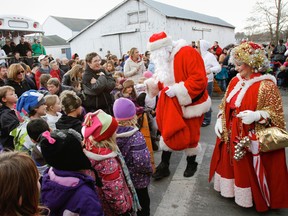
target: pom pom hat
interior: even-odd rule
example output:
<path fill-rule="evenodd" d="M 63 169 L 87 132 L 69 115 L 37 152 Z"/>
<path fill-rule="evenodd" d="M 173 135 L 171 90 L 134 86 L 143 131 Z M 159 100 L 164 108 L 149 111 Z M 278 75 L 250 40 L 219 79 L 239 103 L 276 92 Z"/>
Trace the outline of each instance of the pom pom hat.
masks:
<path fill-rule="evenodd" d="M 165 32 L 159 32 L 161 33 L 156 33 L 152 35 L 149 39 L 149 41 L 147 45 L 147 50 L 149 51 L 153 51 L 163 47 L 170 46 L 172 46 L 172 40 L 169 36 L 168 38 Z"/>
<path fill-rule="evenodd" d="M 40 106 L 45 103 L 44 96 L 44 95 L 40 93 L 35 90 L 31 90 L 24 92 L 19 98 L 17 102 L 16 107 L 17 111 L 21 112 L 23 108 L 27 113 L 29 113 L 34 109 Z"/>
<path fill-rule="evenodd" d="M 109 138 L 114 134 L 117 129 L 118 125 L 117 121 L 112 116 L 107 114 L 102 110 L 99 110 L 94 113 L 88 113 L 86 114 L 81 133 L 82 132 L 84 139 L 88 139 L 91 135 L 95 141 L 99 142 L 105 140 Z"/>
<path fill-rule="evenodd" d="M 122 97 L 116 100 L 113 105 L 113 112 L 116 120 L 118 121 L 129 120 L 133 119 L 136 114 L 136 108 L 134 104 L 131 100 Z"/>

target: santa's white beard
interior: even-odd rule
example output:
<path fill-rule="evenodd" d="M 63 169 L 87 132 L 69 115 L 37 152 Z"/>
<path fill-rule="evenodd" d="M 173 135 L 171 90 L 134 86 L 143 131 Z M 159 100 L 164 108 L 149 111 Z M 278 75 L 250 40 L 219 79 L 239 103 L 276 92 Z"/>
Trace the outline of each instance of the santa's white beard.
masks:
<path fill-rule="evenodd" d="M 163 82 L 165 86 L 171 85 L 175 83 L 173 71 L 172 67 L 173 65 L 171 62 L 170 57 L 171 47 L 165 47 L 158 49 L 151 52 L 151 56 L 150 57 L 155 67 L 155 73 L 157 81 Z"/>

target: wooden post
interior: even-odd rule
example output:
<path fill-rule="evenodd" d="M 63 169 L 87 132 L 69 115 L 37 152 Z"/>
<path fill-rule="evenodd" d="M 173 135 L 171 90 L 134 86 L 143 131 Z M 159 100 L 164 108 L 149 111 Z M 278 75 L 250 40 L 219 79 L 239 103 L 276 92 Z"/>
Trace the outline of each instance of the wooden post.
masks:
<path fill-rule="evenodd" d="M 150 133 L 149 125 L 148 120 L 147 114 L 145 112 L 143 115 L 143 124 L 140 130 L 140 131 L 143 135 L 145 139 L 146 143 L 147 146 L 150 153 L 151 162 L 153 170 L 153 172 L 155 171 L 155 167 L 154 154 L 152 144 Z"/>

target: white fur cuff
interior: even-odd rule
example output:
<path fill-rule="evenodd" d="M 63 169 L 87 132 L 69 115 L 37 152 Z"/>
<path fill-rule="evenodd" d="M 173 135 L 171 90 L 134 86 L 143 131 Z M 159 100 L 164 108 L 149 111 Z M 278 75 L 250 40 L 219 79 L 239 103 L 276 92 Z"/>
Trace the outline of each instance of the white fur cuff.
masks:
<path fill-rule="evenodd" d="M 201 145 L 199 142 L 198 145 L 194 148 L 189 148 L 185 149 L 185 153 L 187 156 L 191 156 L 198 155 L 201 153 L 202 149 Z"/>
<path fill-rule="evenodd" d="M 179 82 L 181 83 L 177 83 L 173 85 L 173 86 L 175 90 L 176 95 L 180 105 L 184 106 L 192 103 L 192 99 L 189 94 L 187 89 L 184 84 L 184 82 Z"/>
<path fill-rule="evenodd" d="M 168 151 L 172 152 L 173 150 L 168 147 L 164 141 L 163 137 L 161 135 L 160 139 L 159 144 L 160 149 L 164 151 Z"/>

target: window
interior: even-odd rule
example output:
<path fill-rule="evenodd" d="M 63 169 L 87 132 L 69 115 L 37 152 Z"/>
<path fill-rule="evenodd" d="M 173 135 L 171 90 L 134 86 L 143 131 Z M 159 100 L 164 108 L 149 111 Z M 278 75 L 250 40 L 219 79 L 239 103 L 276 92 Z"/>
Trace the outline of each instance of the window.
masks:
<path fill-rule="evenodd" d="M 66 49 L 64 48 L 61 49 L 61 54 L 66 54 Z"/>
<path fill-rule="evenodd" d="M 128 22 L 129 26 L 131 24 L 135 24 L 140 22 L 141 23 L 147 22 L 147 16 L 146 11 L 139 11 L 139 12 L 138 14 L 138 11 L 134 11 L 136 12 L 132 12 L 128 13 Z M 139 16 L 137 15 L 139 14 Z"/>

